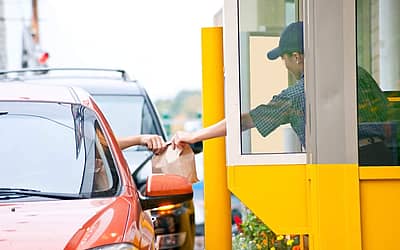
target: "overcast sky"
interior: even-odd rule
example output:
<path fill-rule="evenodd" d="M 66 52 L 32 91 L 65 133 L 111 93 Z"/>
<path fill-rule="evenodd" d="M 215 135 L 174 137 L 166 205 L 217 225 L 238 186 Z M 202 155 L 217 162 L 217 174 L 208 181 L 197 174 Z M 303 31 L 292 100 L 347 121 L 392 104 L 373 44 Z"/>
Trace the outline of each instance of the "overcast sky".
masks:
<path fill-rule="evenodd" d="M 49 66 L 60 67 L 80 66 L 121 68 L 126 70 L 145 85 L 151 97 L 157 99 L 173 97 L 180 89 L 201 89 L 201 28 L 213 26 L 213 16 L 223 7 L 223 0 L 78 0 L 39 0 L 40 31 L 42 47 L 50 53 Z"/>

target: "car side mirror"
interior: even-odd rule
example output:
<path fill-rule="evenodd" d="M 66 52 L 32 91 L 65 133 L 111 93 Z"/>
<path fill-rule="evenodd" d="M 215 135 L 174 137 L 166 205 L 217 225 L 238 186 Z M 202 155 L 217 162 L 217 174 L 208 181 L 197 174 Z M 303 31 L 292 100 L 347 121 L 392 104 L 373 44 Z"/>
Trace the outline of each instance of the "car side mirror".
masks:
<path fill-rule="evenodd" d="M 166 174 L 153 174 L 147 178 L 145 194 L 138 192 L 140 197 L 141 205 L 143 210 L 151 209 L 170 204 L 180 203 L 182 202 L 191 200 L 193 197 L 193 193 L 192 184 L 184 177 L 176 175 Z"/>

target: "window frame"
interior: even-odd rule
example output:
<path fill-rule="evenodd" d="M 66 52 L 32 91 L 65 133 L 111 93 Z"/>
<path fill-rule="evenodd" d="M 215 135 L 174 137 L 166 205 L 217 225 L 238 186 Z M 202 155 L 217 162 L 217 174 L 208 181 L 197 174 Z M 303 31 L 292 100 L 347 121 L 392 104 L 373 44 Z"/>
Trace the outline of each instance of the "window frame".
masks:
<path fill-rule="evenodd" d="M 228 166 L 241 165 L 258 165 L 305 164 L 307 156 L 306 153 L 280 153 L 246 154 L 242 154 L 240 119 L 240 102 L 241 98 L 240 94 L 239 55 L 239 30 L 238 1 L 233 1 L 225 0 L 224 7 L 224 47 L 225 89 L 225 114 L 227 131 L 226 156 Z"/>

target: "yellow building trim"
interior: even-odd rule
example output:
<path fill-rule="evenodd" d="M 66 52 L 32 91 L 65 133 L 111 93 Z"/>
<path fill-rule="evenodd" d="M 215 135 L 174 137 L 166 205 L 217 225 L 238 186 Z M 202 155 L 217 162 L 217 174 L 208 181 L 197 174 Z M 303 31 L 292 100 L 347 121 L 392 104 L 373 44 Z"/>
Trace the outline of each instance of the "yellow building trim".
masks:
<path fill-rule="evenodd" d="M 399 102 L 400 101 L 400 97 L 388 97 L 388 100 L 391 102 Z"/>
<path fill-rule="evenodd" d="M 228 166 L 228 185 L 230 190 L 277 234 L 310 234 L 310 249 L 326 250 L 330 249 L 361 250 L 361 232 L 358 166 L 354 164 L 309 164 L 305 165 L 241 166 Z"/>
<path fill-rule="evenodd" d="M 398 239 L 400 232 L 399 226 L 400 224 L 400 179 L 384 179 L 379 177 L 383 175 L 375 171 L 378 175 L 374 179 L 370 174 L 367 179 L 360 180 L 361 213 L 362 223 L 362 234 L 363 250 L 379 250 L 383 249 L 388 250 L 395 250 L 399 249 Z"/>
<path fill-rule="evenodd" d="M 310 237 L 310 249 L 327 250 L 333 249 L 350 250 L 361 250 L 361 239 L 360 206 L 358 170 L 358 165 L 354 164 L 311 164 L 307 166 L 310 173 L 310 201 L 309 208 L 312 227 Z"/>
<path fill-rule="evenodd" d="M 400 167 L 398 166 L 380 166 L 376 167 L 376 166 L 372 167 L 368 166 L 369 167 L 360 167 L 359 170 L 359 176 L 360 180 L 369 180 L 388 179 L 386 180 L 395 179 L 400 179 Z"/>
<path fill-rule="evenodd" d="M 228 172 L 228 186 L 231 191 L 277 234 L 303 234 L 309 232 L 308 214 L 306 209 L 307 199 L 306 189 L 307 190 L 306 165 L 277 165 L 275 166 L 230 166 L 227 168 Z"/>

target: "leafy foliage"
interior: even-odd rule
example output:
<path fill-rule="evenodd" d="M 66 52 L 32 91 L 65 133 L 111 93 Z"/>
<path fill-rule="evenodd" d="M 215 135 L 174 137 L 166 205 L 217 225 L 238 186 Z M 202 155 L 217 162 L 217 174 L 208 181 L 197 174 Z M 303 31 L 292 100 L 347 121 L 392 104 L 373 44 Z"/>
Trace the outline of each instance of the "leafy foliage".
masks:
<path fill-rule="evenodd" d="M 179 116 L 183 116 L 187 119 L 196 118 L 198 114 L 202 112 L 201 99 L 201 91 L 190 91 L 184 90 L 186 91 L 181 91 L 172 99 L 156 100 L 155 104 L 160 114 L 168 114 L 169 117 L 173 118 Z"/>
<path fill-rule="evenodd" d="M 299 242 L 300 236 L 296 235 L 290 236 L 277 235 L 266 225 L 253 213 L 249 209 L 248 211 L 246 217 L 240 225 L 238 225 L 240 234 L 233 236 L 232 242 L 232 246 L 233 250 L 300 250 Z"/>

